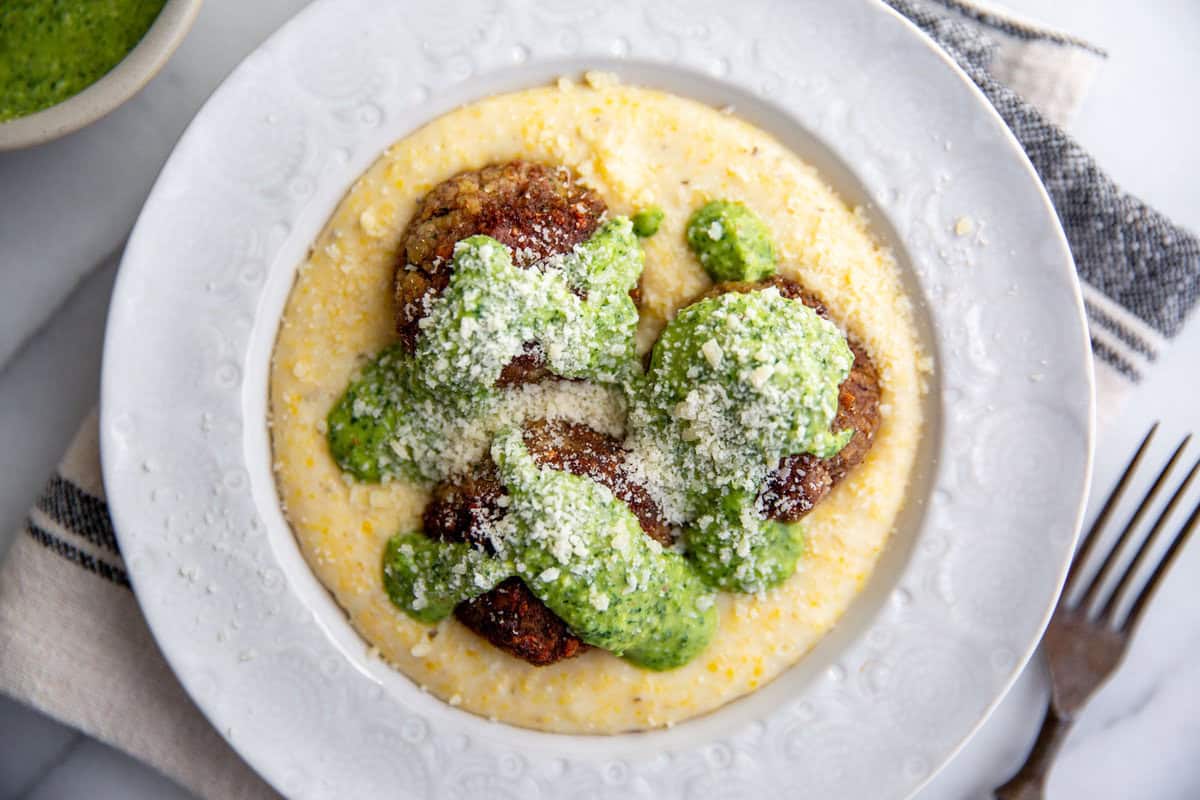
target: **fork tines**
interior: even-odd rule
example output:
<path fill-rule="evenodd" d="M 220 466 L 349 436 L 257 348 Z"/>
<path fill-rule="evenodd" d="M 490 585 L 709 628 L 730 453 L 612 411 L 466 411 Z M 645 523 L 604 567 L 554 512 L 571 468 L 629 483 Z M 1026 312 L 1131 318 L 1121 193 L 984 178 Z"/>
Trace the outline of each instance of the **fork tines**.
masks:
<path fill-rule="evenodd" d="M 1183 439 L 1144 496 L 1093 577 L 1084 584 L 1083 577 L 1092 553 L 1140 464 L 1159 426 L 1155 423 L 1137 450 L 1085 537 L 1072 565 L 1060 604 L 1065 607 L 1072 605 L 1086 613 L 1096 605 L 1103 588 L 1114 574 L 1142 521 L 1169 480 L 1171 474 L 1183 455 L 1191 439 L 1190 434 Z M 1196 505 L 1183 525 L 1176 531 L 1153 572 L 1143 585 L 1124 620 L 1118 622 L 1117 613 L 1121 599 L 1131 592 L 1132 581 L 1144 565 L 1167 523 L 1187 494 L 1200 469 L 1200 460 L 1197 460 L 1161 511 L 1098 612 L 1098 619 L 1124 633 L 1136 625 L 1148 602 L 1190 535 L 1200 522 L 1200 502 Z M 1080 585 L 1084 586 L 1080 599 L 1072 604 L 1068 598 Z"/>

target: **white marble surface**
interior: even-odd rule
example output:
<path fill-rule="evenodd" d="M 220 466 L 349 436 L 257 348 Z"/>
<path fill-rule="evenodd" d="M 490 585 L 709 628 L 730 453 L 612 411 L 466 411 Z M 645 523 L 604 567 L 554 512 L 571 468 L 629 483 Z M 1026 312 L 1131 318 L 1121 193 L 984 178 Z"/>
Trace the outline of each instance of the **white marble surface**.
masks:
<path fill-rule="evenodd" d="M 104 263 L 124 238 L 160 165 L 196 108 L 241 56 L 299 7 L 304 0 L 208 0 L 195 29 L 164 73 L 133 101 L 93 127 L 53 144 L 0 158 L 0 477 L 0 552 L 96 394 L 102 329 L 114 268 Z M 1057 0 L 1005 0 L 1005 6 L 1098 43 L 1111 53 L 1073 129 L 1118 181 L 1194 230 L 1200 230 L 1200 157 L 1195 149 L 1195 130 L 1199 130 L 1200 4 L 1193 0 Z M 1066 747 L 1051 781 L 1051 798 L 1200 798 L 1200 670 L 1200 595 L 1190 589 L 1200 581 L 1200 542 L 1188 549 L 1158 596 L 1121 672 L 1092 703 Z M 127 757 L 0 697 L 0 798 L 187 798 L 169 781 Z M 1119 421 L 1099 432 L 1094 511 L 1150 422 L 1164 420 L 1154 455 L 1161 457 L 1188 430 L 1200 431 L 1195 365 L 1200 361 L 1200 322 L 1189 327 L 1134 396 Z M 988 723 L 920 796 L 921 800 L 982 798 L 1021 761 L 1040 723 L 1047 681 L 1036 659 Z"/>

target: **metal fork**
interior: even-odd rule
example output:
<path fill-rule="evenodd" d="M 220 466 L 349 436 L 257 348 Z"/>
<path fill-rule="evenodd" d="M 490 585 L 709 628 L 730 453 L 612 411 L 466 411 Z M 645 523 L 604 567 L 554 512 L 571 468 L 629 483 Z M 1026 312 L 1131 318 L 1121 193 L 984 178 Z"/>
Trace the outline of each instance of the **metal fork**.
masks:
<path fill-rule="evenodd" d="M 1082 708 L 1118 667 L 1153 595 L 1200 520 L 1200 503 L 1177 531 L 1147 581 L 1135 595 L 1130 585 L 1145 563 L 1149 553 L 1169 518 L 1180 504 L 1200 469 L 1200 459 L 1195 463 L 1159 515 L 1114 588 L 1095 613 L 1104 585 L 1113 577 L 1132 536 L 1168 480 L 1170 474 L 1183 455 L 1191 436 L 1185 437 L 1158 476 L 1089 583 L 1084 580 L 1086 565 L 1159 426 L 1156 422 L 1143 441 L 1086 536 L 1076 556 L 1065 587 L 1044 637 L 1043 650 L 1051 672 L 1051 698 L 1040 733 L 1024 765 L 1009 781 L 995 791 L 996 800 L 1040 800 L 1054 760 Z M 1117 613 L 1125 594 L 1133 597 L 1129 612 L 1122 617 Z M 1078 602 L 1069 600 L 1082 587 Z"/>

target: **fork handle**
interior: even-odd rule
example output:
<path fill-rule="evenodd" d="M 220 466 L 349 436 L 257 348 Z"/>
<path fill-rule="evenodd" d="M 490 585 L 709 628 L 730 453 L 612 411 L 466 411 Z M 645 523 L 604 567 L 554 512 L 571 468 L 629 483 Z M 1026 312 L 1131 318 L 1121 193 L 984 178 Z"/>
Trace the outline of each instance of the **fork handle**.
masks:
<path fill-rule="evenodd" d="M 1024 764 L 1010 780 L 995 790 L 995 800 L 1041 800 L 1044 796 L 1045 784 L 1056 756 L 1073 725 L 1073 721 L 1061 718 L 1052 703 L 1048 706 L 1040 732 Z"/>

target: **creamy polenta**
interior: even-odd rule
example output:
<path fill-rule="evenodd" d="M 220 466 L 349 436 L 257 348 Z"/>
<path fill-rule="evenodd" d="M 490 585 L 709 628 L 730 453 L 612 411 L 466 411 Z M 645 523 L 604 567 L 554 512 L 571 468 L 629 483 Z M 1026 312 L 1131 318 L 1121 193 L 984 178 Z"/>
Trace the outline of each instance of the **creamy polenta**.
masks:
<path fill-rule="evenodd" d="M 588 75 L 588 80 L 493 97 L 451 112 L 396 143 L 353 185 L 300 268 L 278 333 L 271 373 L 272 434 L 278 492 L 307 561 L 371 647 L 390 663 L 435 695 L 479 715 L 526 727 L 566 733 L 610 733 L 675 724 L 760 687 L 799 659 L 835 624 L 871 573 L 903 503 L 921 429 L 920 398 L 923 366 L 909 304 L 893 259 L 871 234 L 863 216 L 840 200 L 817 173 L 765 133 L 726 113 L 680 97 L 619 84 L 608 76 Z M 867 458 L 805 520 L 805 549 L 798 571 L 782 585 L 758 594 L 719 594 L 717 634 L 705 650 L 681 668 L 660 672 L 645 670 L 597 648 L 548 666 L 534 667 L 493 647 L 450 617 L 433 627 L 417 622 L 391 603 L 381 581 L 381 558 L 391 536 L 419 529 L 429 491 L 403 482 L 359 483 L 344 475 L 328 452 L 326 418 L 364 362 L 395 340 L 392 283 L 402 233 L 426 192 L 455 173 L 515 159 L 566 165 L 603 198 L 611 214 L 628 215 L 649 207 L 663 210 L 655 236 L 645 239 L 638 344 L 645 351 L 674 313 L 704 292 L 711 282 L 686 243 L 685 227 L 693 211 L 716 198 L 734 198 L 757 210 L 773 236 L 781 275 L 797 280 L 822 297 L 836 319 L 867 349 L 880 374 L 882 422 Z M 522 388 L 527 413 L 582 421 L 608 433 L 622 431 L 621 404 L 598 385 L 564 383 Z"/>

